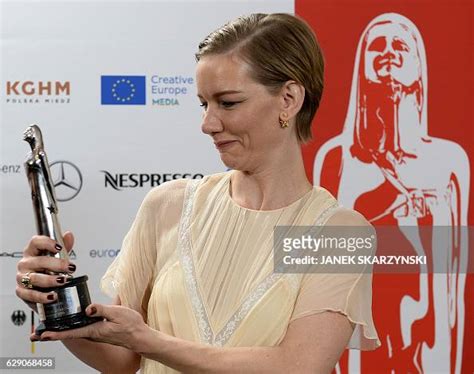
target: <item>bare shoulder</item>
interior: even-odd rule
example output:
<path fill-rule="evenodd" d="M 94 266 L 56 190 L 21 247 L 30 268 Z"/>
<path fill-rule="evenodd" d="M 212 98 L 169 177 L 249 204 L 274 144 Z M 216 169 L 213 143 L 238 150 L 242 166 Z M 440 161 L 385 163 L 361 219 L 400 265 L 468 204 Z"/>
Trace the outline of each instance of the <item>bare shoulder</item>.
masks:
<path fill-rule="evenodd" d="M 437 152 L 441 151 L 444 154 L 454 155 L 454 156 L 466 158 L 468 157 L 466 151 L 462 147 L 462 146 L 455 142 L 450 140 L 439 138 L 434 138 L 430 138 L 430 143 L 427 143 L 427 147 L 434 148 L 432 152 Z"/>
<path fill-rule="evenodd" d="M 343 207 L 338 207 L 335 211 L 327 220 L 326 225 L 331 226 L 359 226 L 370 227 L 372 226 L 366 219 L 362 214 L 352 209 L 347 208 Z"/>

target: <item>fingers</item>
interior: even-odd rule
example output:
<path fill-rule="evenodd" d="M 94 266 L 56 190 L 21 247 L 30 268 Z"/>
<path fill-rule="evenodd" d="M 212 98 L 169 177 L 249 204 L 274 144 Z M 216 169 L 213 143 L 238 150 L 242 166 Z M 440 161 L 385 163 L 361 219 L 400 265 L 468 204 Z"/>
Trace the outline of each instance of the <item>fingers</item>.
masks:
<path fill-rule="evenodd" d="M 32 238 L 24 250 L 24 256 L 39 256 L 45 251 L 55 254 L 59 252 L 62 248 L 57 242 L 50 238 L 45 236 L 41 236 L 37 235 Z"/>
<path fill-rule="evenodd" d="M 65 259 L 60 259 L 49 256 L 35 256 L 33 257 L 24 257 L 19 261 L 17 265 L 17 269 L 19 273 L 34 272 L 38 272 L 51 271 L 61 273 L 70 273 L 75 271 L 76 267 L 74 264 Z"/>
<path fill-rule="evenodd" d="M 39 256 L 37 257 L 25 257 L 21 259 L 17 266 L 18 270 L 16 277 L 17 286 L 16 287 L 16 295 L 28 303 L 49 303 L 56 300 L 57 296 L 54 292 L 47 293 L 31 288 L 26 288 L 22 281 L 25 276 L 28 275 L 30 285 L 35 288 L 46 288 L 62 286 L 71 280 L 67 275 L 61 274 L 57 274 L 53 275 L 37 273 L 43 271 L 53 271 L 59 273 L 69 273 L 75 271 L 75 265 L 64 259 L 59 259 L 48 256 Z"/>
<path fill-rule="evenodd" d="M 57 294 L 54 292 L 48 292 L 48 293 L 37 291 L 38 290 L 27 289 L 20 285 L 16 285 L 16 295 L 23 300 L 27 302 L 33 303 L 37 303 L 46 304 L 51 303 L 57 300 Z"/>
<path fill-rule="evenodd" d="M 75 339 L 84 338 L 94 339 L 97 335 L 96 331 L 100 330 L 100 329 L 105 322 L 100 321 L 93 324 L 80 328 L 63 331 L 59 332 L 47 331 L 42 334 L 38 339 L 42 341 L 59 340 Z M 37 337 L 36 334 L 32 336 Z"/>
<path fill-rule="evenodd" d="M 72 278 L 72 276 L 66 276 L 62 274 L 53 275 L 41 274 L 43 273 L 30 272 L 28 275 L 31 285 L 36 288 L 46 288 L 57 287 L 65 284 L 69 282 Z M 22 284 L 22 279 L 25 274 L 18 272 L 16 278 L 17 284 L 21 286 Z"/>
<path fill-rule="evenodd" d="M 59 332 L 49 331 L 44 332 L 40 337 L 34 333 L 30 335 L 30 341 L 48 341 L 61 340 L 74 339 L 85 338 L 94 340 L 94 339 L 99 337 L 97 333 L 105 323 L 104 321 L 100 321 L 90 325 L 80 328 L 73 329 Z M 103 306 L 99 304 L 90 304 L 86 310 L 86 314 L 90 316 L 98 316 L 98 309 Z M 100 310 L 103 312 L 103 309 Z"/>
<path fill-rule="evenodd" d="M 69 252 L 72 250 L 74 243 L 74 236 L 72 232 L 68 231 L 67 230 L 64 234 L 63 239 L 65 246 L 68 252 Z"/>
<path fill-rule="evenodd" d="M 65 284 L 71 279 L 66 275 L 75 271 L 76 266 L 67 260 L 58 258 L 51 256 L 42 256 L 46 253 L 54 255 L 60 252 L 62 249 L 61 245 L 54 240 L 46 236 L 37 235 L 31 238 L 23 253 L 23 258 L 18 262 L 16 280 L 17 284 L 16 289 L 17 296 L 22 299 L 35 310 L 35 303 L 40 303 L 44 304 L 53 302 L 57 300 L 57 295 L 53 292 L 47 293 L 37 289 L 57 287 Z M 69 252 L 73 248 L 74 238 L 71 232 L 66 232 L 64 236 L 64 245 Z M 58 273 L 53 275 L 50 273 Z"/>
<path fill-rule="evenodd" d="M 116 317 L 116 313 L 114 313 L 114 309 L 112 308 L 115 306 L 111 306 L 100 304 L 91 304 L 85 309 L 87 316 L 102 317 L 113 322 Z"/>

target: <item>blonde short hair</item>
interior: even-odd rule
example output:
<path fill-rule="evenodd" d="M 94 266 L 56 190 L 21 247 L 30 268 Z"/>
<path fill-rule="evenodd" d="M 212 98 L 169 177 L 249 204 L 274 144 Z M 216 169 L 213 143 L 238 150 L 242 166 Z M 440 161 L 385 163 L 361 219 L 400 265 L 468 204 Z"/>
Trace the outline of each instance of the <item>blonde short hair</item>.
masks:
<path fill-rule="evenodd" d="M 321 49 L 314 33 L 308 24 L 299 17 L 287 14 L 262 14 L 258 13 L 237 18 L 209 34 L 200 44 L 196 57 L 197 62 L 206 55 L 234 52 L 251 66 L 253 78 L 272 92 L 277 92 L 288 80 L 294 80 L 305 88 L 305 98 L 301 109 L 296 118 L 296 134 L 300 142 L 308 142 L 312 136 L 311 127 L 312 121 L 320 103 L 324 84 L 324 61 Z"/>

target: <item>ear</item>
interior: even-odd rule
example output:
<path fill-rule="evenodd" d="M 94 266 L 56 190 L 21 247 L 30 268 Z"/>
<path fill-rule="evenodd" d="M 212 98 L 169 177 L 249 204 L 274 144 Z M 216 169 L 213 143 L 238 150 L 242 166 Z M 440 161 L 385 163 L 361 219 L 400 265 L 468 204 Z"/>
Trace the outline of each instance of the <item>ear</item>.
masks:
<path fill-rule="evenodd" d="M 290 80 L 290 81 L 285 82 L 280 91 L 282 106 L 281 110 L 288 114 L 288 119 L 290 120 L 295 117 L 300 110 L 303 104 L 305 96 L 305 91 L 304 87 L 300 84 L 294 81 Z"/>

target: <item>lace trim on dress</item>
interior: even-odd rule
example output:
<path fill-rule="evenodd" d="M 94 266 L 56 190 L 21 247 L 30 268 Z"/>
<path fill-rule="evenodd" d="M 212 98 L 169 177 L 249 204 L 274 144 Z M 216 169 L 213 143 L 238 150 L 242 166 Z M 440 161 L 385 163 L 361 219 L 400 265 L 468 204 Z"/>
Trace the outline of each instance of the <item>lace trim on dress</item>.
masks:
<path fill-rule="evenodd" d="M 212 344 L 213 340 L 213 334 L 206 310 L 205 310 L 203 302 L 197 286 L 195 269 L 190 248 L 190 233 L 189 229 L 193 203 L 193 198 L 199 182 L 198 180 L 190 180 L 186 187 L 183 205 L 183 209 L 178 234 L 178 252 L 180 256 L 183 269 L 186 286 L 187 286 L 196 319 L 198 323 L 201 341 Z"/>
<path fill-rule="evenodd" d="M 240 324 L 241 321 L 247 316 L 249 312 L 255 305 L 258 300 L 285 274 L 279 273 L 273 273 L 268 276 L 250 293 L 242 304 L 220 331 L 215 338 L 214 344 L 218 346 L 223 346 L 231 337 Z M 288 274 L 288 277 L 294 279 L 289 283 L 293 288 L 297 282 L 298 274 Z"/>
<path fill-rule="evenodd" d="M 321 213 L 317 219 L 315 223 L 315 226 L 321 226 L 325 224 L 330 217 L 330 213 L 332 214 L 336 208 L 340 208 L 341 207 L 337 201 L 335 201 L 322 212 Z"/>
<path fill-rule="evenodd" d="M 210 322 L 201 294 L 198 288 L 196 273 L 193 257 L 190 234 L 190 221 L 193 207 L 194 195 L 200 182 L 199 180 L 190 180 L 187 185 L 183 204 L 183 211 L 180 223 L 178 237 L 178 249 L 183 269 L 185 281 L 190 297 L 195 316 L 198 323 L 201 341 L 216 346 L 224 346 L 229 340 L 240 324 L 261 297 L 283 276 L 287 276 L 290 286 L 296 291 L 298 291 L 300 275 L 294 274 L 272 273 L 259 283 L 255 289 L 244 299 L 244 301 L 219 332 L 214 334 Z M 319 225 L 323 224 L 333 210 L 339 206 L 336 201 L 323 211 L 316 220 L 315 225 Z"/>

